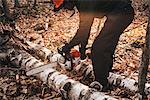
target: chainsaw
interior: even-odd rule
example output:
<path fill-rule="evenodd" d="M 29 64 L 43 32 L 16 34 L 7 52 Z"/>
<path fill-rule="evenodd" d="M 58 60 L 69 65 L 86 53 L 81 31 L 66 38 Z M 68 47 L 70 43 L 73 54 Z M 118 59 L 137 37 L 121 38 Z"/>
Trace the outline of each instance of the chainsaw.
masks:
<path fill-rule="evenodd" d="M 64 59 L 64 63 L 66 70 L 73 70 L 74 68 L 75 67 L 79 64 L 81 59 L 80 58 L 80 53 L 78 49 L 79 48 L 72 48 L 69 52 L 65 53 L 61 50 L 63 49 L 61 47 L 59 50 L 58 48 L 58 53 L 62 55 L 62 56 L 65 60 Z"/>

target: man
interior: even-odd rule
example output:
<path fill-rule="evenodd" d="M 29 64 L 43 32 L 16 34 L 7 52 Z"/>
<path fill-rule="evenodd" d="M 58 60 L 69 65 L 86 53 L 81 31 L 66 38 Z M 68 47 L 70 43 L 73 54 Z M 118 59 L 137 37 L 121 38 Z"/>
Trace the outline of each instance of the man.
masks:
<path fill-rule="evenodd" d="M 72 47 L 76 45 L 80 45 L 81 47 L 80 46 L 81 59 L 85 59 L 86 57 L 85 53 L 86 47 L 90 33 L 90 29 L 93 22 L 94 17 L 98 17 L 101 18 L 106 15 L 107 19 L 101 31 L 94 41 L 93 45 L 92 46 L 92 61 L 95 78 L 95 81 L 99 82 L 103 87 L 103 91 L 104 90 L 108 87 L 108 82 L 107 78 L 109 74 L 109 71 L 111 71 L 113 64 L 113 55 L 120 36 L 125 29 L 129 26 L 132 21 L 134 17 L 134 11 L 131 5 L 131 4 L 130 0 L 73 0 L 67 1 L 59 0 L 62 2 L 57 5 L 57 3 L 55 3 L 57 0 L 53 0 L 56 7 L 56 9 L 59 9 L 59 7 L 63 7 L 66 8 L 71 9 L 75 6 L 76 6 L 79 12 L 80 22 L 79 28 L 76 34 L 70 42 L 64 46 L 62 51 L 65 53 L 68 53 Z"/>

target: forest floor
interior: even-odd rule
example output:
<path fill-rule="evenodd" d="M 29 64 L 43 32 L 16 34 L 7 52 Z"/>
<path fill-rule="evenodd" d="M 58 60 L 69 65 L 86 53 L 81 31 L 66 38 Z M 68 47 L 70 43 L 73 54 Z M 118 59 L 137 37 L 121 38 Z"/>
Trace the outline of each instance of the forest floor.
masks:
<path fill-rule="evenodd" d="M 75 13 L 71 18 L 73 11 L 65 10 L 63 9 L 58 12 L 53 12 L 53 7 L 49 4 L 39 3 L 36 10 L 25 7 L 19 8 L 19 16 L 16 22 L 16 26 L 15 26 L 18 32 L 14 34 L 25 40 L 28 40 L 45 47 L 49 49 L 54 52 L 65 43 L 70 41 L 75 34 L 78 28 L 79 22 L 79 14 L 76 8 Z M 115 52 L 113 69 L 115 69 L 115 73 L 137 80 L 138 80 L 138 70 L 140 65 L 142 50 L 143 46 L 145 42 L 145 38 L 148 19 L 145 12 L 140 12 L 135 8 L 138 8 L 136 2 L 134 2 L 135 12 L 135 17 L 133 21 L 129 27 L 125 30 L 121 36 Z M 24 72 L 13 68 L 7 69 L 10 65 L 5 64 L 1 64 L 0 71 L 1 72 L 0 77 L 0 99 L 9 100 L 42 100 L 40 99 L 49 100 L 61 100 L 60 94 L 54 91 L 44 84 L 39 80 L 34 77 L 27 77 Z M 105 21 L 107 18 L 105 17 L 101 19 L 95 18 L 92 26 L 89 40 L 88 47 L 91 47 L 94 39 L 98 34 L 97 34 L 103 26 Z M 129 92 L 123 89 L 119 88 L 115 88 L 114 90 L 106 93 L 121 100 L 134 100 L 135 94 Z M 150 83 L 150 66 L 148 70 L 147 82 Z M 20 76 L 20 80 L 17 80 L 18 75 Z M 98 26 L 100 22 L 100 27 Z M 48 27 L 46 26 L 48 23 Z"/>

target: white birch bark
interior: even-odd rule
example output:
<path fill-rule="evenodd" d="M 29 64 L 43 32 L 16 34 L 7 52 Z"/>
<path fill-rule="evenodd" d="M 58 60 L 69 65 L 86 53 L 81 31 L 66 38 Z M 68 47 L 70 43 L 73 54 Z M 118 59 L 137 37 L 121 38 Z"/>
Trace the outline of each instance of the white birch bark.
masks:
<path fill-rule="evenodd" d="M 12 50 L 8 53 L 8 57 L 10 58 L 11 63 L 12 63 L 19 66 L 25 67 L 27 73 L 33 71 L 33 75 L 37 76 L 40 79 L 45 82 L 51 87 L 62 94 L 66 99 L 75 100 L 118 100 L 110 96 L 106 95 L 103 93 L 97 91 L 97 90 L 87 87 L 89 86 L 84 85 L 81 83 L 72 79 L 71 79 L 67 76 L 61 73 L 54 69 L 56 67 L 55 63 L 53 66 L 52 64 L 44 65 L 44 63 L 31 56 L 31 55 L 24 51 L 20 50 Z M 36 72 L 37 70 L 38 69 L 41 71 Z M 67 87 L 67 84 L 71 84 L 69 85 Z M 42 67 L 44 68 L 42 71 Z"/>

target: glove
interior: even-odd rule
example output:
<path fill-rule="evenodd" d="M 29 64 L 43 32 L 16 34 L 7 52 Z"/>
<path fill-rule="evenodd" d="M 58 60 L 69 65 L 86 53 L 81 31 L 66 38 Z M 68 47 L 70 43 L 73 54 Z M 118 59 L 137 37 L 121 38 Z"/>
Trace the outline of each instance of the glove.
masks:
<path fill-rule="evenodd" d="M 80 46 L 79 51 L 81 55 L 80 56 L 81 60 L 84 60 L 86 57 L 86 53 L 85 55 L 86 48 L 82 47 L 81 48 Z"/>
<path fill-rule="evenodd" d="M 64 58 L 65 56 L 65 59 L 70 61 L 72 57 L 71 58 L 70 51 L 70 50 L 68 46 L 68 43 L 66 43 L 65 46 L 61 47 L 63 48 L 58 49 L 58 53 L 60 53 Z"/>

